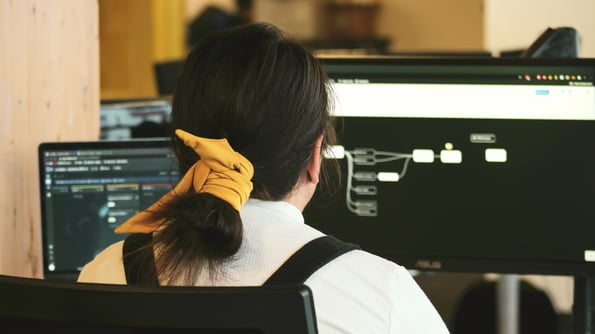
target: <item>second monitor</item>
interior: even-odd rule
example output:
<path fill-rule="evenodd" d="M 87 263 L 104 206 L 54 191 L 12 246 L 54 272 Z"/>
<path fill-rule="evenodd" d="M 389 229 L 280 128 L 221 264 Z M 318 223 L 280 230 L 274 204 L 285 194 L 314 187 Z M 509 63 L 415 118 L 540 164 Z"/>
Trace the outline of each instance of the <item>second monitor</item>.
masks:
<path fill-rule="evenodd" d="M 306 211 L 306 221 L 326 232 L 393 260 L 411 269 L 476 272 L 526 273 L 578 275 L 595 273 L 595 210 L 592 205 L 595 198 L 595 90 L 594 82 L 595 59 L 546 60 L 542 59 L 463 59 L 325 58 L 323 64 L 332 81 L 339 143 L 326 157 L 336 159 L 344 171 L 335 200 L 318 197 Z"/>
<path fill-rule="evenodd" d="M 100 104 L 100 139 L 105 140 L 125 140 L 139 138 L 147 138 L 164 137 L 168 136 L 172 105 L 170 99 L 145 99 L 103 100 Z"/>

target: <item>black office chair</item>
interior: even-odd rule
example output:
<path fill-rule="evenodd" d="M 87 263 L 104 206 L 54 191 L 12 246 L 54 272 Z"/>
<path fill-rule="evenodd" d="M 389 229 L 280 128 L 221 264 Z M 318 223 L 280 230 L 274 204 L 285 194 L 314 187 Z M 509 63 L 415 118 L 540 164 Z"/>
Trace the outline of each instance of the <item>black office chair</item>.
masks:
<path fill-rule="evenodd" d="M 178 78 L 184 64 L 184 60 L 173 60 L 169 61 L 159 62 L 154 64 L 154 72 L 156 81 L 157 91 L 160 96 L 169 96 L 173 95 Z"/>
<path fill-rule="evenodd" d="M 146 288 L 133 286 L 81 283 L 6 276 L 0 275 L 0 331 L 4 332 L 4 328 L 10 328 L 19 333 L 190 333 L 285 333 L 308 334 L 317 333 L 316 320 L 311 290 L 306 285 L 290 286 L 243 287 L 164 287 Z"/>
<path fill-rule="evenodd" d="M 578 58 L 580 44 L 578 31 L 572 27 L 564 27 L 552 28 L 548 27 L 529 47 L 520 54 L 520 57 L 527 58 Z"/>

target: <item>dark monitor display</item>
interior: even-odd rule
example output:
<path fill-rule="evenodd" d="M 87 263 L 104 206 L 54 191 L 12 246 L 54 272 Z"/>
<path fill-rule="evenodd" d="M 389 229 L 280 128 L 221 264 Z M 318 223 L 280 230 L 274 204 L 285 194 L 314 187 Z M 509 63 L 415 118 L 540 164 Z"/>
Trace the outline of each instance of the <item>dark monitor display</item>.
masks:
<path fill-rule="evenodd" d="M 305 212 L 307 223 L 342 239 L 359 244 L 365 249 L 393 260 L 411 269 L 471 272 L 525 273 L 579 275 L 595 273 L 595 59 L 457 59 L 349 58 L 321 58 L 324 68 L 332 80 L 339 144 L 324 155 L 337 160 L 343 171 L 337 195 L 332 199 L 319 193 Z"/>
<path fill-rule="evenodd" d="M 168 136 L 171 113 L 171 101 L 167 99 L 138 99 L 134 100 L 105 100 L 101 102 L 100 109 L 100 139 L 105 140 L 127 140 L 137 138 L 143 138 L 166 137 Z"/>
<path fill-rule="evenodd" d="M 77 142 L 47 142 L 40 144 L 38 149 L 44 277 L 48 279 L 60 279 L 75 280 L 83 266 L 103 249 L 112 243 L 124 239 L 125 235 L 115 235 L 114 229 L 135 213 L 148 207 L 172 188 L 179 179 L 176 161 L 168 139 L 145 139 L 144 140 Z"/>
<path fill-rule="evenodd" d="M 148 288 L 133 286 L 63 282 L 0 275 L 0 293 L 6 302 L 0 303 L 0 326 L 18 333 L 203 333 L 215 334 L 262 333 L 317 334 L 316 317 L 311 290 L 306 285 L 254 287 L 162 287 Z"/>

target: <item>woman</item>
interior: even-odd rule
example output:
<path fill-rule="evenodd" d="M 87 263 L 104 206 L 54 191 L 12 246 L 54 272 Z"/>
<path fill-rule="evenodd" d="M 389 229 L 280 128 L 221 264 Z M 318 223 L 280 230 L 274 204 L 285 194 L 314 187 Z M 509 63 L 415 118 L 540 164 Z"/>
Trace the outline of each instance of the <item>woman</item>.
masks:
<path fill-rule="evenodd" d="M 203 37 L 187 58 L 175 92 L 172 115 L 174 144 L 183 178 L 173 191 L 147 210 L 138 214 L 120 226 L 116 231 L 142 237 L 130 251 L 121 241 L 109 247 L 83 268 L 78 281 L 124 284 L 134 282 L 151 285 L 175 285 L 258 286 L 264 284 L 295 253 L 308 243 L 325 235 L 304 223 L 302 212 L 312 197 L 324 171 L 322 152 L 333 141 L 334 131 L 329 114 L 330 102 L 328 81 L 316 58 L 297 43 L 284 37 L 280 31 L 268 24 L 250 24 L 216 32 Z M 372 333 L 447 333 L 446 327 L 433 306 L 406 270 L 401 266 L 356 248 L 336 257 L 306 278 L 305 282 L 313 291 L 319 332 Z"/>

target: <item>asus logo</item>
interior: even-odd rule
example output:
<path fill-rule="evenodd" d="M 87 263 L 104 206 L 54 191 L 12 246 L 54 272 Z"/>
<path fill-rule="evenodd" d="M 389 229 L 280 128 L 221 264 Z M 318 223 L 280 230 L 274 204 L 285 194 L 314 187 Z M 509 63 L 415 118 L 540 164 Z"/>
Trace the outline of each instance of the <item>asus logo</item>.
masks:
<path fill-rule="evenodd" d="M 425 269 L 441 269 L 442 265 L 440 261 L 422 260 L 417 260 L 416 264 L 415 262 L 415 266 L 416 268 Z"/>

